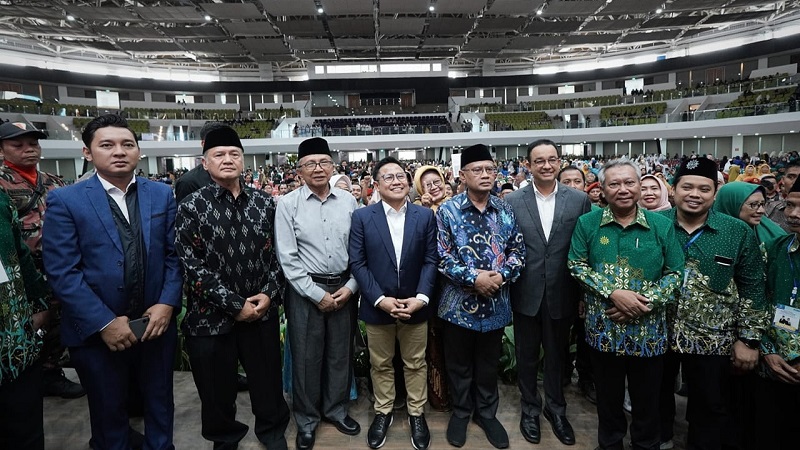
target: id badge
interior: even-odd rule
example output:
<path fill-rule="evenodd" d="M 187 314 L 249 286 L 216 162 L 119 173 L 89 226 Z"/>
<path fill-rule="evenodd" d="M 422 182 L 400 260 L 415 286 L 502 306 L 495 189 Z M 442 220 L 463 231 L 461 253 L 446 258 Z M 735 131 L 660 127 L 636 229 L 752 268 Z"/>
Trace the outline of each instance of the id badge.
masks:
<path fill-rule="evenodd" d="M 773 327 L 781 329 L 793 333 L 797 333 L 800 328 L 800 309 L 787 305 L 780 304 L 776 306 L 775 314 L 773 320 Z"/>
<path fill-rule="evenodd" d="M 10 281 L 5 269 L 5 268 L 1 260 L 0 261 L 0 284 L 5 283 Z"/>

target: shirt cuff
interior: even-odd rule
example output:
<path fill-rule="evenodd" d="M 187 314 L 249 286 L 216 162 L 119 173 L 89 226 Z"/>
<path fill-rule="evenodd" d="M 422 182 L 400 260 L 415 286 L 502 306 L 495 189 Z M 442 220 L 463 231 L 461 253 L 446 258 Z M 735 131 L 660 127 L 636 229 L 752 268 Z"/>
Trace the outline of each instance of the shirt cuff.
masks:
<path fill-rule="evenodd" d="M 101 327 L 99 331 L 101 332 L 109 326 L 116 318 L 108 322 L 107 324 L 102 327 Z"/>
<path fill-rule="evenodd" d="M 375 301 L 373 306 L 377 308 L 379 303 L 387 296 L 384 295 L 382 295 Z"/>
<path fill-rule="evenodd" d="M 417 299 L 421 301 L 427 305 L 429 304 L 429 298 L 427 295 L 420 293 L 419 292 L 416 296 Z"/>

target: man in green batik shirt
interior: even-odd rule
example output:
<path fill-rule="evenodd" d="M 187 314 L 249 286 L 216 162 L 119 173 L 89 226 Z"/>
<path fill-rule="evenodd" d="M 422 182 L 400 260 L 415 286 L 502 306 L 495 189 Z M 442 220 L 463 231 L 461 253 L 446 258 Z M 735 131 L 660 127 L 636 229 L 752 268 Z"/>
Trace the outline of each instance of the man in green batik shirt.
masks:
<path fill-rule="evenodd" d="M 797 329 L 800 318 L 800 301 L 797 297 L 800 286 L 800 235 L 800 183 L 795 183 L 785 198 L 784 213 L 787 227 L 792 234 L 779 238 L 768 248 L 767 281 L 768 317 L 772 320 L 762 338 L 761 349 L 763 356 L 759 380 L 756 387 L 756 440 L 762 448 L 781 450 L 798 448 L 798 444 L 795 429 L 800 422 L 800 334 Z"/>
<path fill-rule="evenodd" d="M 675 241 L 674 230 L 669 221 L 660 215 L 638 207 L 637 203 L 641 194 L 640 171 L 637 164 L 629 160 L 614 160 L 605 165 L 598 176 L 609 207 L 587 213 L 579 218 L 572 237 L 568 266 L 574 276 L 586 290 L 586 339 L 591 348 L 590 357 L 595 380 L 598 418 L 598 440 L 601 449 L 621 450 L 628 427 L 623 408 L 626 377 L 632 405 L 631 441 L 634 449 L 653 449 L 659 446 L 658 410 L 653 407 L 658 402 L 658 392 L 652 386 L 658 386 L 663 372 L 663 355 L 667 348 L 666 306 L 674 301 L 684 267 L 683 255 Z"/>
<path fill-rule="evenodd" d="M 737 430 L 733 426 L 734 408 L 731 371 L 733 367 L 741 372 L 752 370 L 758 361 L 760 340 L 766 326 L 764 280 L 764 262 L 754 233 L 743 221 L 712 210 L 717 186 L 717 164 L 708 158 L 686 159 L 680 166 L 673 182 L 675 208 L 662 213 L 673 222 L 677 239 L 685 254 L 686 268 L 676 310 L 670 313 L 670 343 L 673 354 L 667 356 L 661 391 L 662 442 L 670 441 L 674 417 L 674 384 L 678 362 L 682 365 L 689 389 L 687 416 L 689 424 L 687 443 L 689 449 L 719 449 L 728 444 L 735 444 Z"/>

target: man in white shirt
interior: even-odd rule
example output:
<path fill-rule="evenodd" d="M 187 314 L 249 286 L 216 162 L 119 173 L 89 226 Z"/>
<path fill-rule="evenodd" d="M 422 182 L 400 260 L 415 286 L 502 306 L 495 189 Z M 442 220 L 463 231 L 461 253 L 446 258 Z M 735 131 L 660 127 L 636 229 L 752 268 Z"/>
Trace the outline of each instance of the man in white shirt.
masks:
<path fill-rule="evenodd" d="M 575 441 L 574 432 L 566 416 L 566 405 L 562 383 L 570 328 L 577 314 L 578 301 L 581 297 L 578 285 L 571 277 L 566 265 L 572 233 L 578 217 L 591 209 L 591 203 L 585 193 L 560 184 L 557 180 L 561 160 L 555 143 L 549 140 L 539 140 L 529 146 L 527 166 L 533 177 L 533 183 L 506 196 L 505 200 L 510 204 L 516 217 L 526 245 L 526 264 L 521 276 L 511 287 L 511 297 L 522 408 L 521 431 L 525 439 L 536 444 L 541 438 L 539 415 L 543 414 L 551 423 L 554 434 L 564 445 L 573 445 Z M 539 371 L 539 351 L 543 345 L 545 364 L 544 382 L 545 402 L 537 391 L 537 379 Z"/>

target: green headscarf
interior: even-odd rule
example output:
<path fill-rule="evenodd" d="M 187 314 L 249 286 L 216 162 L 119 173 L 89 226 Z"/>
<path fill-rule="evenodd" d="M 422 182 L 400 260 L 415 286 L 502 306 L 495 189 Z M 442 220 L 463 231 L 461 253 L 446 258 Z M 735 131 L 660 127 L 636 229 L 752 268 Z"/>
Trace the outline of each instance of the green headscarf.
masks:
<path fill-rule="evenodd" d="M 759 185 L 750 183 L 741 182 L 737 183 L 728 183 L 719 188 L 713 208 L 722 213 L 738 219 L 740 211 L 747 198 L 755 192 L 758 191 L 765 195 L 764 188 Z M 768 245 L 776 238 L 788 234 L 764 214 L 759 225 L 753 227 L 759 242 Z"/>

